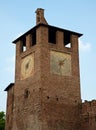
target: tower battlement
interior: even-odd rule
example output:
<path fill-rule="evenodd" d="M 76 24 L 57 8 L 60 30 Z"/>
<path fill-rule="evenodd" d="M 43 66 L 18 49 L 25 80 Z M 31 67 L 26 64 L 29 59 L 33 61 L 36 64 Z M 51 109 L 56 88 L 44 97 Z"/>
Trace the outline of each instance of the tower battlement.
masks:
<path fill-rule="evenodd" d="M 83 130 L 85 129 L 90 130 L 95 130 L 96 128 L 96 100 L 89 101 L 85 100 L 86 101 L 82 103 L 82 107 L 81 118 L 81 125 L 82 129 L 80 130 L 84 129 Z"/>
<path fill-rule="evenodd" d="M 82 112 L 86 112 L 85 113 L 87 112 L 96 111 L 96 100 L 89 101 L 85 100 L 82 104 Z"/>

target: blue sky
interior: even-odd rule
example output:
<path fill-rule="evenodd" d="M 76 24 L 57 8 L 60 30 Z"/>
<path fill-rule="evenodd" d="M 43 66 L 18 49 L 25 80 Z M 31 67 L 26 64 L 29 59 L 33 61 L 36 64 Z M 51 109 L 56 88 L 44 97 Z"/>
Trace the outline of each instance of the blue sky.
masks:
<path fill-rule="evenodd" d="M 14 82 L 15 61 L 15 45 L 11 42 L 15 39 L 22 34 L 27 31 L 34 26 L 35 26 L 35 10 L 38 8 L 44 8 L 45 10 L 45 17 L 50 25 L 53 25 L 62 28 L 85 34 L 80 38 L 80 67 L 81 87 L 81 92 L 82 100 L 89 100 L 96 99 L 96 75 L 95 77 L 96 71 L 96 41 L 96 0 L 79 0 L 81 1 L 73 0 L 33 0 L 35 1 L 29 0 L 26 1 L 22 0 L 17 0 L 15 1 L 11 0 L 7 1 L 3 0 L 0 4 L 0 45 L 1 43 L 0 52 L 0 60 L 1 58 L 0 67 L 0 75 L 1 73 L 0 80 L 0 110 L 6 111 L 6 92 L 3 91 L 7 86 L 10 82 Z"/>

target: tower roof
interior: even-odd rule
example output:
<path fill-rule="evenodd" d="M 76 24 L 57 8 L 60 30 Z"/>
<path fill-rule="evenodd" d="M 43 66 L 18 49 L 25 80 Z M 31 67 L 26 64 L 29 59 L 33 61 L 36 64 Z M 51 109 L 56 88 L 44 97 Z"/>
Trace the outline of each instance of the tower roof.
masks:
<path fill-rule="evenodd" d="M 10 83 L 5 89 L 4 91 L 8 91 L 10 88 L 14 86 L 14 83 Z"/>
<path fill-rule="evenodd" d="M 37 8 L 36 12 L 35 10 L 36 16 L 36 26 L 32 28 L 28 31 L 19 37 L 15 40 L 12 42 L 15 43 L 19 40 L 23 40 L 21 39 L 23 38 L 27 35 L 33 33 L 31 32 L 37 31 L 35 30 L 41 26 L 43 26 L 44 28 L 44 26 L 48 28 L 51 28 L 51 30 L 60 31 L 64 32 L 66 36 L 66 39 L 68 39 L 70 34 L 73 34 L 78 36 L 79 37 L 83 35 L 80 33 L 79 33 L 72 31 L 57 27 L 53 26 L 48 24 L 44 16 L 44 9 L 40 8 Z"/>
<path fill-rule="evenodd" d="M 29 34 L 34 31 L 41 26 L 43 26 L 49 28 L 50 28 L 57 31 L 61 31 L 67 34 L 68 35 L 73 34 L 79 36 L 77 37 L 81 37 L 83 34 L 76 32 L 65 29 L 54 26 L 41 23 L 39 23 L 39 24 L 35 26 L 29 30 L 19 37 L 12 42 L 15 43 L 20 40 L 25 36 Z"/>

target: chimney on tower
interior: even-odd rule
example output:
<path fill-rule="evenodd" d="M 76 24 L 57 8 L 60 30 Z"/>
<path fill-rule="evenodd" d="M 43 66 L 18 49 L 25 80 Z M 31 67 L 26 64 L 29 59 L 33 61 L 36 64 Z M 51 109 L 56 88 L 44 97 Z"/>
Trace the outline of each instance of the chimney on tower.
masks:
<path fill-rule="evenodd" d="M 48 24 L 45 18 L 44 17 L 44 9 L 40 8 L 38 8 L 35 13 L 36 13 L 36 25 L 40 23 L 47 24 L 48 26 Z"/>

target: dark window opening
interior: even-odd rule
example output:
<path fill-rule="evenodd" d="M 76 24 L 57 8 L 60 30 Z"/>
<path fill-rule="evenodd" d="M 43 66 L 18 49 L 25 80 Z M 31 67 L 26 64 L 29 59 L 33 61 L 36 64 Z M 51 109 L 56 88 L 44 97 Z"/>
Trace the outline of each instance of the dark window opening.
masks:
<path fill-rule="evenodd" d="M 56 30 L 53 28 L 49 28 L 48 33 L 48 42 L 51 43 L 56 44 Z"/>
<path fill-rule="evenodd" d="M 70 32 L 64 32 L 64 46 L 67 48 L 71 48 L 71 36 Z"/>
<path fill-rule="evenodd" d="M 96 115 L 95 117 L 95 123 L 96 121 Z"/>
<path fill-rule="evenodd" d="M 25 89 L 24 94 L 24 98 L 28 98 L 29 94 L 29 90 L 27 89 Z"/>
<path fill-rule="evenodd" d="M 56 95 L 56 99 L 58 102 L 59 99 Z"/>
<path fill-rule="evenodd" d="M 35 89 L 33 89 L 33 92 L 35 92 Z"/>
<path fill-rule="evenodd" d="M 59 100 L 57 96 L 56 98 L 57 102 Z"/>
<path fill-rule="evenodd" d="M 47 99 L 49 99 L 49 96 L 47 96 Z"/>
<path fill-rule="evenodd" d="M 23 52 L 26 51 L 26 37 L 23 37 L 22 40 L 22 50 Z"/>
<path fill-rule="evenodd" d="M 39 91 L 41 91 L 41 88 L 39 88 Z"/>
<path fill-rule="evenodd" d="M 36 30 L 32 32 L 32 46 L 36 45 Z"/>
<path fill-rule="evenodd" d="M 86 121 L 84 122 L 89 122 L 89 118 L 87 117 L 83 119 Z"/>
<path fill-rule="evenodd" d="M 87 114 L 84 118 L 85 123 L 86 122 L 89 122 L 89 113 L 87 113 Z"/>

